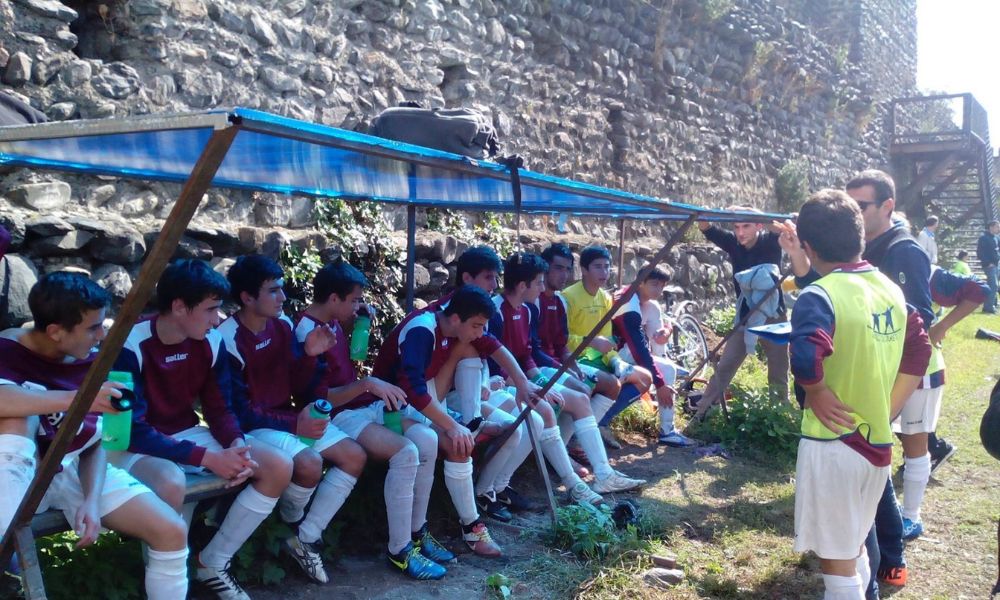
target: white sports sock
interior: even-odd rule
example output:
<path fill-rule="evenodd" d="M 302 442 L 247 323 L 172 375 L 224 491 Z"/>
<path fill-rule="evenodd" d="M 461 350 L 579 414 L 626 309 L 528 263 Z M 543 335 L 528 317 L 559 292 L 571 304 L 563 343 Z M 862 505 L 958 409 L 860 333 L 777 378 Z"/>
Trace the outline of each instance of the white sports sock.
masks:
<path fill-rule="evenodd" d="M 17 509 L 26 493 L 34 476 L 36 467 L 35 454 L 35 443 L 30 439 L 16 434 L 0 434 L 0 479 L 4 486 L 4 493 L 0 494 L 0 536 L 6 531 L 14 517 Z"/>
<path fill-rule="evenodd" d="M 561 480 L 568 488 L 572 488 L 577 482 L 582 481 L 572 468 L 568 454 L 560 436 L 558 427 L 553 426 L 542 430 L 538 438 L 539 444 L 545 457 L 552 466 Z"/>
<path fill-rule="evenodd" d="M 356 478 L 336 467 L 329 468 L 318 486 L 315 498 L 305 518 L 299 526 L 298 537 L 303 542 L 311 543 L 317 541 L 330 522 L 345 502 L 357 482 Z"/>
<path fill-rule="evenodd" d="M 861 581 L 862 590 L 867 590 L 870 580 L 871 574 L 869 560 L 869 556 L 866 549 L 863 545 L 862 547 L 860 556 L 856 560 L 856 569 Z"/>
<path fill-rule="evenodd" d="M 454 378 L 455 390 L 459 397 L 459 410 L 464 424 L 481 415 L 482 364 L 482 360 L 478 358 L 467 358 L 461 360 L 457 363 Z"/>
<path fill-rule="evenodd" d="M 604 445 L 599 432 L 596 418 L 592 415 L 573 422 L 577 438 L 593 467 L 596 479 L 604 479 L 612 475 L 613 471 L 609 463 Z"/>
<path fill-rule="evenodd" d="M 518 432 L 520 436 L 518 445 L 508 458 L 502 469 L 499 470 L 494 480 L 494 490 L 498 492 L 502 491 L 507 488 L 513 475 L 520 466 L 527 458 L 532 451 L 531 440 L 528 431 L 528 422 L 537 419 L 537 431 L 541 431 L 542 427 L 542 422 L 540 417 L 536 413 L 532 412 L 529 418 L 524 421 L 520 426 Z"/>
<path fill-rule="evenodd" d="M 183 600 L 187 597 L 188 585 L 188 578 L 187 559 L 189 555 L 189 549 L 185 548 L 181 550 L 165 551 L 148 550 L 148 560 L 145 572 L 145 589 L 148 600 Z"/>
<path fill-rule="evenodd" d="M 913 521 L 919 521 L 921 504 L 928 484 L 931 468 L 930 453 L 914 458 L 904 457 L 903 490 L 903 501 L 901 509 L 903 517 Z"/>
<path fill-rule="evenodd" d="M 825 587 L 824 600 L 864 600 L 864 590 L 861 585 L 860 576 L 856 575 L 849 577 L 824 574 L 822 575 Z"/>
<path fill-rule="evenodd" d="M 414 484 L 419 462 L 418 450 L 413 443 L 408 443 L 389 459 L 389 466 L 384 485 L 384 497 L 386 508 L 389 533 L 388 550 L 394 554 L 400 552 L 411 540 L 411 522 L 414 497 Z"/>
<path fill-rule="evenodd" d="M 472 479 L 473 471 L 473 465 L 471 458 L 461 462 L 457 462 L 445 460 L 443 468 L 446 486 L 455 508 L 463 525 L 468 525 L 475 521 L 479 516 L 476 506 Z"/>
<path fill-rule="evenodd" d="M 482 465 L 479 477 L 475 486 L 475 492 L 477 496 L 492 491 L 501 491 L 504 487 L 495 487 L 499 476 L 505 469 L 511 457 L 518 452 L 522 434 L 521 429 L 513 430 L 511 435 L 493 456 L 489 463 Z M 494 409 L 486 420 L 504 425 L 514 422 L 514 417 L 499 409 Z"/>
<path fill-rule="evenodd" d="M 574 433 L 573 416 L 564 411 L 557 416 L 557 422 L 560 432 L 560 436 L 564 444 L 568 444 Z"/>
<path fill-rule="evenodd" d="M 271 498 L 263 495 L 251 485 L 245 488 L 235 499 L 217 533 L 199 555 L 199 559 L 202 565 L 217 569 L 225 567 L 235 553 L 272 511 L 278 502 L 278 498 Z"/>
<path fill-rule="evenodd" d="M 674 420 L 675 412 L 673 406 L 669 407 L 658 407 L 659 423 L 659 428 L 661 435 L 666 435 L 674 431 Z"/>
<path fill-rule="evenodd" d="M 307 488 L 293 483 L 289 484 L 285 491 L 282 494 L 279 501 L 279 512 L 283 521 L 290 524 L 300 521 L 303 517 L 305 509 L 316 487 Z"/>
<path fill-rule="evenodd" d="M 593 415 L 598 423 L 605 415 L 614 403 L 614 400 L 602 394 L 594 394 L 591 399 L 591 404 Z"/>
<path fill-rule="evenodd" d="M 416 445 L 418 452 L 418 465 L 413 486 L 413 498 L 411 518 L 411 532 L 419 530 L 426 522 L 427 511 L 434 480 L 434 472 L 438 449 L 438 441 L 437 434 L 428 427 L 420 425 L 414 425 L 406 430 L 405 437 Z"/>

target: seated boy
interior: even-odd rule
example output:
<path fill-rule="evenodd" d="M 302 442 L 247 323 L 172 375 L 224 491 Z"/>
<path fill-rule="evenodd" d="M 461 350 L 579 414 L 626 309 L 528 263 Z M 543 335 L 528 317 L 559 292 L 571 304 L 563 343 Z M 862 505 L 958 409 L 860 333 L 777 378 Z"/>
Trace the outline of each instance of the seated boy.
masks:
<path fill-rule="evenodd" d="M 622 359 L 632 364 L 641 366 L 652 374 L 658 407 L 659 425 L 658 443 L 673 447 L 690 447 L 695 443 L 679 432 L 674 425 L 674 401 L 675 391 L 672 387 L 676 380 L 677 366 L 662 356 L 653 356 L 652 347 L 655 339 L 665 343 L 658 301 L 669 278 L 666 272 L 658 268 L 651 271 L 632 296 L 618 311 L 612 322 L 614 331 L 619 342 L 619 352 Z"/>
<path fill-rule="evenodd" d="M 915 311 L 909 314 L 900 288 L 860 258 L 865 233 L 860 209 L 843 191 L 823 190 L 806 201 L 799 214 L 798 235 L 807 257 L 821 277 L 801 293 L 793 310 L 790 350 L 797 397 L 805 404 L 796 471 L 795 551 L 813 551 L 819 556 L 827 595 L 831 599 L 862 599 L 870 576 L 868 558 L 863 547 L 889 474 L 892 440 L 890 421 L 919 383 L 930 356 L 930 346 Z"/>
<path fill-rule="evenodd" d="M 167 266 L 156 287 L 156 315 L 133 326 L 114 368 L 132 374 L 135 396 L 132 430 L 128 452 L 112 452 L 111 461 L 153 489 L 176 511 L 181 512 L 185 494 L 185 472 L 211 471 L 235 487 L 248 479 L 252 483 L 238 494 L 216 534 L 198 556 L 197 579 L 221 598 L 249 598 L 228 570 L 233 555 L 268 516 L 289 483 L 291 461 L 267 445 L 244 436 L 228 402 L 228 368 L 220 334 L 212 327 L 219 324 L 219 307 L 230 289 L 224 278 L 201 260 L 179 260 Z M 200 425 L 195 405 L 199 403 L 208 427 Z"/>
<path fill-rule="evenodd" d="M 283 548 L 315 582 L 324 583 L 328 581 L 317 544 L 324 530 L 348 497 L 365 465 L 366 455 L 361 447 L 335 426 L 331 426 L 329 416 L 313 418 L 310 403 L 327 395 L 321 383 L 324 376 L 316 358 L 327 352 L 335 341 L 334 333 L 327 324 L 316 325 L 297 339 L 291 321 L 282 314 L 284 299 L 282 269 L 274 260 L 260 255 L 248 255 L 239 258 L 227 273 L 232 296 L 240 306 L 239 310 L 218 327 L 230 359 L 233 406 L 242 428 L 255 438 L 279 449 L 294 461 L 291 482 L 282 495 L 279 510 L 282 519 L 294 528 L 298 523 L 297 534 L 285 539 Z M 303 438 L 315 440 L 311 446 L 303 442 Z M 323 475 L 324 462 L 332 465 Z M 313 497 L 308 514 L 304 510 Z"/>
<path fill-rule="evenodd" d="M 10 329 L 0 334 L 0 488 L 0 536 L 6 531 L 35 474 L 36 454 L 44 453 L 52 442 L 73 399 L 96 356 L 93 348 L 105 338 L 103 322 L 111 296 L 94 282 L 78 274 L 56 272 L 43 276 L 29 292 L 29 306 L 35 323 L 32 329 Z M 105 452 L 101 445 L 101 418 L 95 411 L 86 415 L 37 511 L 60 509 L 79 537 L 78 547 L 86 547 L 96 541 L 102 526 L 144 540 L 149 547 L 145 578 L 145 592 L 150 599 L 183 600 L 187 594 L 187 528 L 179 514 L 127 473 L 106 463 Z M 121 397 L 121 384 L 106 382 L 95 397 L 91 410 L 111 413 L 110 397 Z"/>
<path fill-rule="evenodd" d="M 567 303 L 568 347 L 575 350 L 613 305 L 612 296 L 604 288 L 610 277 L 610 254 L 605 248 L 590 246 L 580 252 L 581 280 L 563 290 L 563 296 Z M 609 321 L 585 349 L 580 362 L 614 374 L 621 383 L 621 389 L 613 405 L 599 419 L 599 426 L 605 443 L 614 448 L 622 447 L 609 429 L 611 420 L 641 396 L 641 390 L 647 390 L 652 383 L 652 374 L 644 368 L 628 364 L 619 357 L 612 336 L 612 326 Z"/>

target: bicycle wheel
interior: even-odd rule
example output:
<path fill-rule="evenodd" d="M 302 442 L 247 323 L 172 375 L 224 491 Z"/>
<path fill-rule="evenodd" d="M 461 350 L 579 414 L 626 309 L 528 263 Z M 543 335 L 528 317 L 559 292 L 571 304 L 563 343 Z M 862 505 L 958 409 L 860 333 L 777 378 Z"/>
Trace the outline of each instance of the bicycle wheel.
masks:
<path fill-rule="evenodd" d="M 683 314 L 676 321 L 673 334 L 671 358 L 678 364 L 690 370 L 695 368 L 708 354 L 708 347 L 706 338 L 699 322 L 693 315 Z"/>

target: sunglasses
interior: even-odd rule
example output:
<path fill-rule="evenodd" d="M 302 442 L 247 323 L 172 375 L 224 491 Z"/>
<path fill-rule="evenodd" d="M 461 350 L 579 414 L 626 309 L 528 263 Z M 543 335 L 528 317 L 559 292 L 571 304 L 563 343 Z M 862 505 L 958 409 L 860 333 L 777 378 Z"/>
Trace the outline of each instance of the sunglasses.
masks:
<path fill-rule="evenodd" d="M 881 203 L 878 201 L 856 201 L 856 203 L 860 209 L 861 212 L 864 212 L 870 206 L 879 206 Z"/>

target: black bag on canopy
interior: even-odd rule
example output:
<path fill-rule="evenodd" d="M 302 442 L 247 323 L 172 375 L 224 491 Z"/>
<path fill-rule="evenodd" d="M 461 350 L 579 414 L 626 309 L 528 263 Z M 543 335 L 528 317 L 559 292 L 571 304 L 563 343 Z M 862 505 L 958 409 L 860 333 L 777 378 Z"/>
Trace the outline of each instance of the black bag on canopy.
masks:
<path fill-rule="evenodd" d="M 7 126 L 31 124 L 45 122 L 48 120 L 45 114 L 35 109 L 29 105 L 6 93 L 0 91 L 0 126 Z"/>
<path fill-rule="evenodd" d="M 397 141 L 423 146 L 483 160 L 496 155 L 499 149 L 496 133 L 490 118 L 478 111 L 466 108 L 440 109 L 426 109 L 411 105 L 385 109 L 373 120 L 369 129 L 369 134 Z"/>

